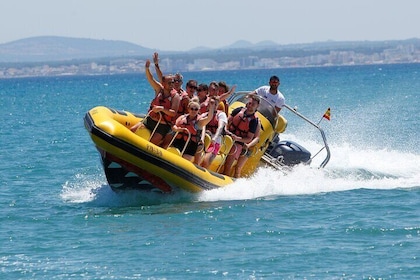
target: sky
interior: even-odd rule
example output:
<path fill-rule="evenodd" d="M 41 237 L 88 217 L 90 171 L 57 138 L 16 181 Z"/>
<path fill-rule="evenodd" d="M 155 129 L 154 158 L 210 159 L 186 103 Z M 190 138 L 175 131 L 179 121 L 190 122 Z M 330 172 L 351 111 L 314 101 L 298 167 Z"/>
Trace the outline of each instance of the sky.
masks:
<path fill-rule="evenodd" d="M 170 51 L 186 51 L 198 47 L 218 48 L 227 46 L 239 40 L 244 40 L 254 43 L 268 40 L 283 45 L 301 43 L 332 41 L 360 41 L 397 40 L 413 38 L 420 38 L 420 1 L 416 0 L 247 0 L 177 0 L 173 1 L 135 0 L 1 0 L 0 9 L 0 44 L 30 37 L 43 36 L 55 36 L 126 41 L 152 49 Z"/>

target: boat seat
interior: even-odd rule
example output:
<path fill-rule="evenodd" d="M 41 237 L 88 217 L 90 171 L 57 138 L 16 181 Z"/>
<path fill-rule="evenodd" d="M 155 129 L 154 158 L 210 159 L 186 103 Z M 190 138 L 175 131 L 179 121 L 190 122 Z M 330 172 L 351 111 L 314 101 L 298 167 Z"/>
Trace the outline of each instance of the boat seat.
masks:
<path fill-rule="evenodd" d="M 227 157 L 231 149 L 234 144 L 234 141 L 231 136 L 227 135 L 223 135 L 225 136 L 222 136 L 222 141 L 219 152 L 219 155 L 218 159 L 217 156 L 214 161 L 213 159 L 214 164 L 217 166 L 215 170 L 216 172 L 220 172 L 221 168 L 222 168 Z"/>
<path fill-rule="evenodd" d="M 223 155 L 227 155 L 232 147 L 234 143 L 234 142 L 231 136 L 227 135 L 224 135 L 222 139 L 221 148 L 220 146 L 219 154 Z"/>
<path fill-rule="evenodd" d="M 287 124 L 287 120 L 281 115 L 279 115 L 276 125 L 275 130 L 278 133 L 282 133 L 286 130 Z"/>
<path fill-rule="evenodd" d="M 181 156 L 181 153 L 179 149 L 175 147 L 171 146 L 167 148 L 167 152 L 168 151 L 176 155 Z"/>
<path fill-rule="evenodd" d="M 211 137 L 210 135 L 206 133 L 205 135 L 204 142 L 204 151 L 207 151 L 211 143 Z"/>
<path fill-rule="evenodd" d="M 142 127 L 136 130 L 135 134 L 147 140 L 149 140 L 151 136 L 151 132 L 146 127 Z"/>

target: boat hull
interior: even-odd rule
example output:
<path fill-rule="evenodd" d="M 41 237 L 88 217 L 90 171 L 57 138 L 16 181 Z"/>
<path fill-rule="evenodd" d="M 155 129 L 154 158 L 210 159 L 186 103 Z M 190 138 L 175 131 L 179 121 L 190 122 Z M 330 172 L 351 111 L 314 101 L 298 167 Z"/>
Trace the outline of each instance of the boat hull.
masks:
<path fill-rule="evenodd" d="M 198 192 L 223 187 L 233 182 L 232 178 L 203 168 L 167 150 L 154 145 L 144 138 L 130 131 L 130 127 L 142 119 L 128 112 L 123 112 L 100 106 L 92 109 L 85 115 L 85 126 L 89 133 L 91 138 L 101 155 L 107 180 L 113 189 L 158 189 L 163 192 L 172 192 L 176 187 L 191 192 Z"/>
<path fill-rule="evenodd" d="M 173 147 L 164 149 L 149 142 L 151 133 L 146 127 L 140 127 L 134 134 L 129 128 L 143 120 L 144 115 L 138 115 L 125 111 L 118 111 L 101 105 L 88 111 L 84 117 L 85 126 L 90 136 L 101 156 L 106 177 L 113 190 L 129 189 L 158 190 L 166 193 L 170 193 L 177 189 L 182 189 L 189 192 L 200 192 L 224 187 L 235 182 L 233 177 L 221 174 L 225 160 L 228 155 L 233 144 L 232 137 L 224 135 L 219 153 L 207 169 L 193 163 L 182 157 L 180 152 Z M 278 115 L 276 110 L 269 102 L 262 99 L 257 114 L 261 126 L 259 141 L 253 148 L 252 155 L 248 159 L 239 177 L 248 177 L 254 173 L 269 145 L 277 133 L 283 132 L 287 125 L 287 121 L 282 117 Z M 239 107 L 244 107 L 248 99 L 247 95 L 249 92 L 236 93 L 230 102 L 229 112 Z"/>

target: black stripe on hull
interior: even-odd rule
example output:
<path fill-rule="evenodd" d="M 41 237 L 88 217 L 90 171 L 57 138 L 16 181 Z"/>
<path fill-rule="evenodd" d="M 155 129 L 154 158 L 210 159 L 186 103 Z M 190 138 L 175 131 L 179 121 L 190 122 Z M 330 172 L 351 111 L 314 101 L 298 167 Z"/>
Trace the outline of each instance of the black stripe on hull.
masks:
<path fill-rule="evenodd" d="M 133 155 L 143 160 L 148 162 L 150 164 L 166 170 L 174 174 L 176 174 L 182 178 L 190 182 L 203 190 L 209 190 L 219 188 L 220 186 L 212 183 L 202 178 L 163 159 L 155 156 L 140 149 L 133 145 L 115 137 L 103 131 L 97 127 L 95 125 L 92 118 L 88 112 L 84 119 L 86 129 L 92 134 L 107 142 L 113 146 Z M 210 171 L 205 171 L 211 173 L 212 175 L 221 179 L 225 180 L 225 177 L 217 173 Z M 196 168 L 202 171 L 203 168 L 196 166 Z"/>

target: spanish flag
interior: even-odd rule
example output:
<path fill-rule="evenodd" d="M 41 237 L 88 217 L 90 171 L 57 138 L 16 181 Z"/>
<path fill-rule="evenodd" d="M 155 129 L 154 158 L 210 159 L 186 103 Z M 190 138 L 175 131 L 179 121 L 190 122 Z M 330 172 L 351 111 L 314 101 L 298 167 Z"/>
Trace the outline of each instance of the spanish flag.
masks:
<path fill-rule="evenodd" d="M 323 117 L 324 118 L 328 120 L 330 120 L 331 115 L 330 110 L 330 108 L 328 108 L 324 114 Z"/>

